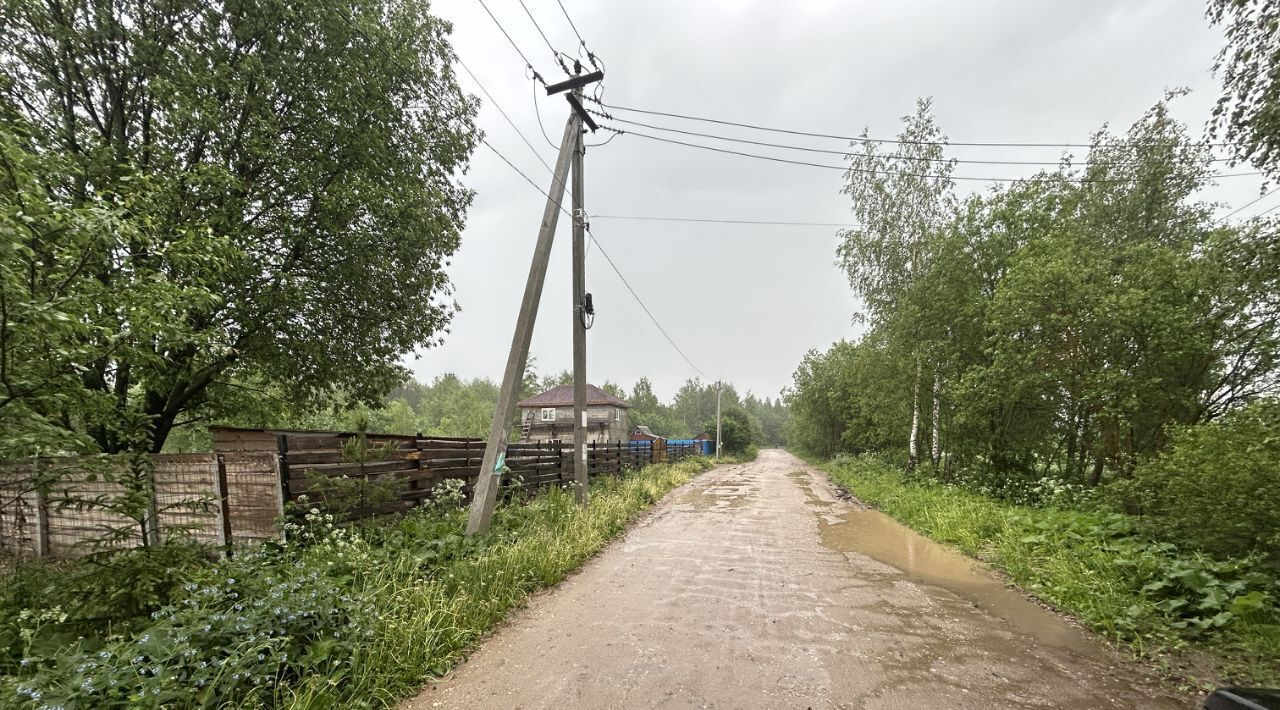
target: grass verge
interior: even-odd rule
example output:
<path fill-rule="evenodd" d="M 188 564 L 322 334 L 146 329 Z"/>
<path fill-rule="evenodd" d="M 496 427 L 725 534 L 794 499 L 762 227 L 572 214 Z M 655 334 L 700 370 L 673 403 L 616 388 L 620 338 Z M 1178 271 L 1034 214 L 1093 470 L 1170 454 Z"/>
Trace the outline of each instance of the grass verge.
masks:
<path fill-rule="evenodd" d="M 392 523 L 346 528 L 315 510 L 292 532 L 290 545 L 246 555 L 195 571 L 172 600 L 124 637 L 82 638 L 69 646 L 55 642 L 69 614 L 61 609 L 28 609 L 14 617 L 9 650 L 22 658 L 0 667 L 0 705 L 37 708 L 284 707 L 326 708 L 389 707 L 419 689 L 430 676 L 448 671 L 491 628 L 532 593 L 560 581 L 622 531 L 637 514 L 711 464 L 698 458 L 595 481 L 587 510 L 576 505 L 571 491 L 552 489 L 520 505 L 500 506 L 489 534 L 471 539 L 462 535 L 467 511 L 445 506 L 419 510 Z"/>
<path fill-rule="evenodd" d="M 1167 674 L 1179 677 L 1200 689 L 1212 684 L 1280 685 L 1280 613 L 1276 603 L 1280 584 L 1250 560 L 1213 560 L 1202 555 L 1179 552 L 1174 546 L 1142 538 L 1133 520 L 1115 513 L 1018 506 L 926 479 L 905 479 L 900 469 L 870 456 L 820 464 L 833 480 L 865 501 L 927 536 L 992 564 L 1023 590 L 1077 618 L 1095 632 L 1152 661 Z"/>

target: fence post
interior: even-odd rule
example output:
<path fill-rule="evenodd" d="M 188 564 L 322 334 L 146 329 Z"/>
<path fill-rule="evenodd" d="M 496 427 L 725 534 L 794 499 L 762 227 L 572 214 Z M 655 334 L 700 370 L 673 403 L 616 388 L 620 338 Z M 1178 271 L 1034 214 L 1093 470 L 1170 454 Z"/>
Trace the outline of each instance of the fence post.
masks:
<path fill-rule="evenodd" d="M 232 525 L 231 520 L 226 466 L 223 454 L 219 453 L 215 455 L 215 475 L 214 479 L 215 493 L 218 499 L 218 536 L 219 546 L 222 550 L 225 558 L 232 558 Z"/>
<path fill-rule="evenodd" d="M 144 522 L 143 527 L 144 545 L 159 546 L 161 539 L 160 520 L 157 502 L 157 493 L 155 472 L 156 468 L 154 459 L 148 458 L 144 472 L 148 486 L 149 498 L 147 502 L 147 508 L 144 514 Z M 131 459 L 128 465 L 132 467 L 139 465 L 135 459 Z"/>
<path fill-rule="evenodd" d="M 278 434 L 276 438 L 277 440 L 277 447 L 278 469 L 280 477 L 280 485 L 282 496 L 282 502 L 287 502 L 291 500 L 289 484 L 289 464 L 287 460 L 288 448 L 288 440 L 286 434 Z"/>
<path fill-rule="evenodd" d="M 423 435 L 420 431 L 415 434 L 415 444 L 416 459 L 415 464 L 416 475 L 410 480 L 408 488 L 411 491 L 415 491 L 420 490 L 422 483 L 422 476 L 421 472 L 423 468 L 422 461 L 422 453 Z M 410 507 L 420 505 L 424 499 L 419 496 L 411 496 L 412 503 Z"/>
<path fill-rule="evenodd" d="M 288 448 L 287 435 L 283 434 L 277 434 L 277 455 L 275 459 L 276 471 L 279 481 L 279 487 L 278 512 L 281 518 L 285 516 L 287 503 L 291 500 L 289 482 L 289 465 L 287 459 Z M 283 540 L 287 540 L 287 534 L 285 530 L 285 526 L 281 525 L 280 535 Z"/>
<path fill-rule="evenodd" d="M 44 485 L 38 483 L 35 490 L 36 497 L 35 516 L 35 527 L 34 546 L 36 556 L 42 558 L 50 555 L 50 540 L 48 520 L 48 507 L 47 496 Z"/>

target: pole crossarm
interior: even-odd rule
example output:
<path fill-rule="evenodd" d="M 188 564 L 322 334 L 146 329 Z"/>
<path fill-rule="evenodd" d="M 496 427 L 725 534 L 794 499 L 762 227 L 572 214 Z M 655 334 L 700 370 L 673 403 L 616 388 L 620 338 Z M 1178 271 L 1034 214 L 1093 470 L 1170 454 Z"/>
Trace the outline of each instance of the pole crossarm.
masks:
<path fill-rule="evenodd" d="M 547 95 L 553 95 L 567 91 L 580 89 L 589 84 L 598 82 L 603 80 L 604 76 L 604 72 L 598 70 L 589 73 L 572 77 L 564 81 L 546 86 Z"/>

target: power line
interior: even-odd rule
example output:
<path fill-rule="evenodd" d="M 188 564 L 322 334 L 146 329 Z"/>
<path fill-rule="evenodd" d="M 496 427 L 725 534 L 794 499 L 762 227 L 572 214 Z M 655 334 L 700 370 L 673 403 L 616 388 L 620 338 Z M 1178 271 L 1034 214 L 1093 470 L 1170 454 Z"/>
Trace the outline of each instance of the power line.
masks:
<path fill-rule="evenodd" d="M 515 123 L 502 108 L 460 57 L 455 57 L 459 64 L 463 68 L 503 117 L 525 144 L 535 155 L 547 170 L 553 172 L 551 168 L 521 131 Z"/>
<path fill-rule="evenodd" d="M 947 179 L 960 181 L 1003 182 L 1011 183 L 1024 182 L 1053 182 L 1060 181 L 1080 183 L 1122 183 L 1137 182 L 1140 178 L 1109 178 L 1101 179 L 1058 177 L 1038 178 L 982 177 L 872 170 L 795 160 L 733 150 L 671 139 L 635 131 L 625 131 L 607 126 L 601 126 L 602 129 L 626 135 L 633 135 L 651 140 L 704 150 L 775 162 L 849 172 L 865 173 L 875 175 L 893 175 L 905 177 Z M 1261 172 L 1217 174 L 1215 178 L 1254 176 L 1263 175 Z"/>
<path fill-rule="evenodd" d="M 626 279 L 590 229 L 588 228 L 587 233 L 593 243 L 617 276 L 658 330 L 673 348 L 696 373 L 709 381 L 712 379 L 693 363 L 648 308 Z"/>
<path fill-rule="evenodd" d="M 1280 208 L 1280 204 L 1278 204 L 1254 216 L 1254 220 L 1255 219 L 1262 217 Z"/>
<path fill-rule="evenodd" d="M 508 33 L 500 22 L 488 7 L 484 0 L 477 0 L 513 48 L 525 63 L 527 68 L 533 73 L 534 79 L 546 86 L 546 82 L 533 66 L 526 56 Z"/>
<path fill-rule="evenodd" d="M 730 224 L 755 225 L 820 227 L 835 228 L 856 228 L 856 225 L 837 223 L 829 223 L 777 220 L 755 220 L 675 217 L 631 215 L 591 215 L 590 219 L 644 221 Z"/>
<path fill-rule="evenodd" d="M 697 367 L 678 345 L 645 304 L 636 291 L 630 284 L 594 234 L 589 224 L 585 226 L 587 235 L 633 298 L 658 330 L 672 347 L 695 372 L 707 380 L 712 380 L 701 369 Z M 549 200 L 553 198 L 485 139 L 481 138 L 481 142 L 493 152 L 514 171 L 536 190 Z M 565 208 L 561 202 L 557 201 L 557 208 L 572 219 L 573 215 Z"/>
<path fill-rule="evenodd" d="M 812 132 L 770 127 L 727 120 L 635 108 L 609 104 L 599 101 L 595 101 L 602 107 L 613 110 L 624 111 L 745 128 L 753 130 L 772 132 L 803 136 L 834 139 L 857 142 L 868 142 L 907 145 L 935 145 L 960 147 L 1041 148 L 1055 148 L 1066 147 L 1093 148 L 1093 144 L 1062 142 L 1046 143 L 989 142 L 918 141 L 895 139 L 872 138 L 865 136 L 852 136 Z M 1222 142 L 1203 144 L 1210 147 L 1234 147 L 1238 143 Z"/>
<path fill-rule="evenodd" d="M 549 137 L 544 127 L 538 103 L 538 89 L 536 84 L 530 84 L 533 91 L 533 107 L 541 133 L 548 145 L 554 149 L 559 150 L 559 148 Z"/>
<path fill-rule="evenodd" d="M 1267 191 L 1257 198 L 1236 209 L 1224 216 L 1218 219 L 1217 221 L 1222 222 L 1250 207 L 1275 193 L 1280 187 L 1276 187 Z M 1265 212 L 1261 214 L 1267 214 Z"/>
<path fill-rule="evenodd" d="M 752 145 L 823 154 L 859 157 L 879 157 L 872 154 L 792 145 L 724 136 L 717 134 L 685 130 L 664 126 L 659 126 L 614 116 L 605 112 L 589 110 L 592 114 L 612 121 L 672 133 Z M 949 158 L 934 158 L 919 156 L 890 156 L 897 159 L 934 163 L 946 163 L 994 165 L 1061 166 L 1063 161 L 982 160 Z M 1231 158 L 1212 158 L 1208 162 L 1230 162 Z M 1093 163 L 1108 165 L 1132 165 L 1136 163 Z"/>
<path fill-rule="evenodd" d="M 571 73 L 561 57 L 561 53 L 552 45 L 544 32 L 523 0 L 518 0 L 521 6 L 535 28 L 552 54 L 555 60 L 567 75 L 571 75 Z"/>
<path fill-rule="evenodd" d="M 578 40 L 581 47 L 587 54 L 588 59 L 594 68 L 600 68 L 597 64 L 595 55 L 590 51 L 578 30 L 567 10 L 561 0 L 556 0 L 564 16 L 568 22 Z"/>

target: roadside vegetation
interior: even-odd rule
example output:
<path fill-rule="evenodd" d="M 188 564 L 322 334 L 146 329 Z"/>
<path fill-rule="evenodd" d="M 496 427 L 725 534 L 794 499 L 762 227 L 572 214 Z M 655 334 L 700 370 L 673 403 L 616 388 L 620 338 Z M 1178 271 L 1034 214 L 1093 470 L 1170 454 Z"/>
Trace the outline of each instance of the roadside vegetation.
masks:
<path fill-rule="evenodd" d="M 588 510 L 575 504 L 572 492 L 555 488 L 528 500 L 498 507 L 489 534 L 464 538 L 465 514 L 458 489 L 441 492 L 435 505 L 392 520 L 353 526 L 341 525 L 317 509 L 299 509 L 296 521 L 287 525 L 288 542 L 212 563 L 190 554 L 190 548 L 172 547 L 168 559 L 152 551 L 129 554 L 138 563 L 130 587 L 97 578 L 83 565 L 25 568 L 4 577 L 0 590 L 0 705 L 34 708 L 388 707 L 419 689 L 428 676 L 446 672 L 509 611 L 539 589 L 557 583 L 615 536 L 641 511 L 712 463 L 700 457 L 594 481 Z M 80 603 L 85 592 L 102 603 Z"/>
<path fill-rule="evenodd" d="M 1280 608 L 1276 603 L 1280 581 L 1264 561 L 1264 552 L 1220 558 L 1169 541 L 1168 531 L 1140 517 L 1120 513 L 1102 501 L 1087 502 L 1081 491 L 1056 487 L 1029 488 L 1016 503 L 976 492 L 964 479 L 946 482 L 923 474 L 907 475 L 899 466 L 872 455 L 838 458 L 822 466 L 834 480 L 860 498 L 927 536 L 991 563 L 1017 586 L 1079 620 L 1096 633 L 1156 663 L 1164 672 L 1184 678 L 1202 688 L 1224 679 L 1236 684 L 1273 686 L 1280 683 Z"/>
<path fill-rule="evenodd" d="M 1280 173 L 1274 87 L 1280 56 L 1272 52 L 1277 4 L 1213 1 L 1209 19 L 1226 27 L 1228 45 L 1219 58 L 1225 89 L 1207 137 L 1196 136 L 1169 111 L 1182 92 L 1170 92 L 1122 133 L 1105 127 L 1053 169 L 979 193 L 961 194 L 951 176 L 955 164 L 928 100 L 921 100 L 891 148 L 867 139 L 852 153 L 844 187 L 856 226 L 842 231 L 836 256 L 862 306 L 867 330 L 858 340 L 812 351 L 799 363 L 786 399 L 790 407 L 789 446 L 830 462 L 830 474 L 857 495 L 924 533 L 992 562 L 1023 588 L 1119 643 L 1189 674 L 1244 683 L 1280 684 L 1280 350 L 1280 216 L 1229 212 L 1202 199 L 1225 152 L 1276 180 Z M 1210 659 L 1208 666 L 1186 665 L 1199 656 Z"/>

